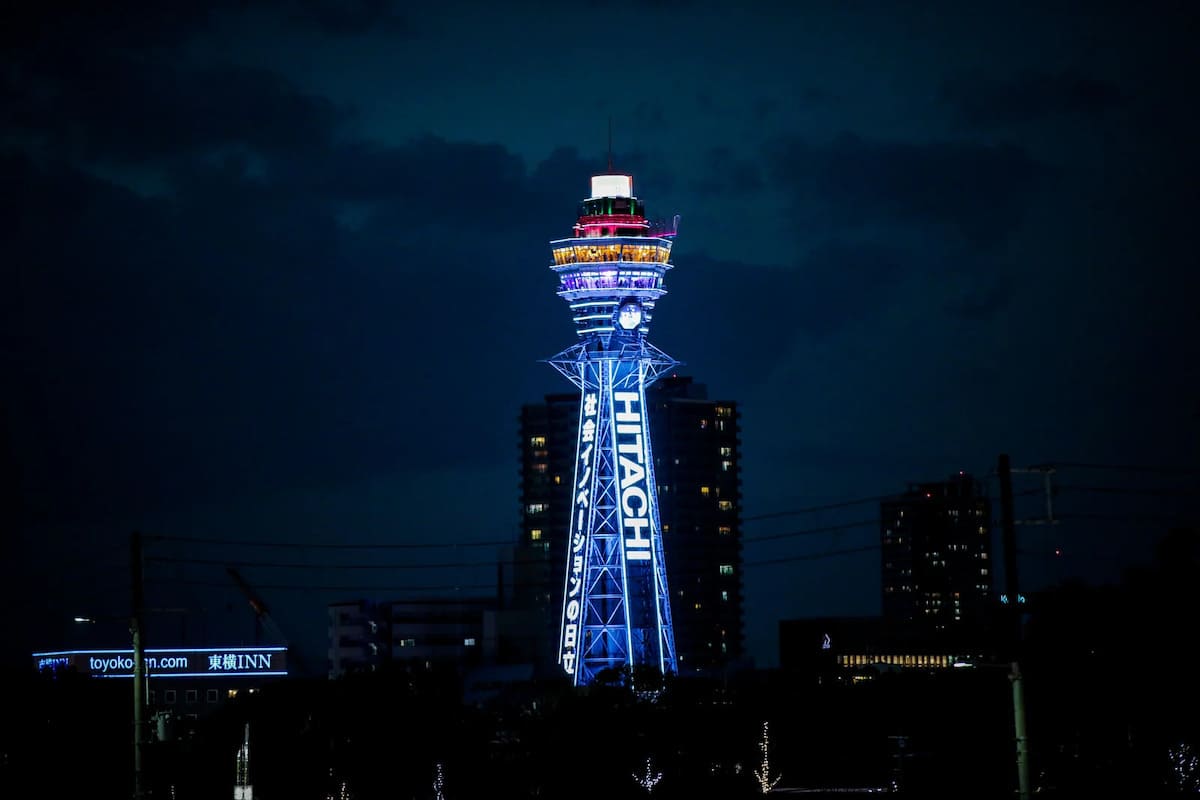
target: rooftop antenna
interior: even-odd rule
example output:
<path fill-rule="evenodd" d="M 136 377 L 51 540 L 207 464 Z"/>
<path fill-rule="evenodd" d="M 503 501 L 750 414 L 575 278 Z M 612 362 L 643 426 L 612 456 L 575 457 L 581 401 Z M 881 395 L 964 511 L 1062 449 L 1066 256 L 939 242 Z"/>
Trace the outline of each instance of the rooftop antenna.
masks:
<path fill-rule="evenodd" d="M 607 170 L 608 174 L 613 174 L 612 142 L 612 119 L 610 114 L 608 121 L 608 161 Z"/>

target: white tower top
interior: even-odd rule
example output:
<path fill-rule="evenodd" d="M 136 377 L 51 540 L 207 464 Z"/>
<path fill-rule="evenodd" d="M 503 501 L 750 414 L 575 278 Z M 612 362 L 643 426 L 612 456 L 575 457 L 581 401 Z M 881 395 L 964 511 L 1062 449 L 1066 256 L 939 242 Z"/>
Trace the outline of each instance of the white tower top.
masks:
<path fill-rule="evenodd" d="M 591 198 L 621 197 L 626 198 L 633 197 L 632 186 L 632 176 L 623 175 L 606 174 L 591 177 Z"/>

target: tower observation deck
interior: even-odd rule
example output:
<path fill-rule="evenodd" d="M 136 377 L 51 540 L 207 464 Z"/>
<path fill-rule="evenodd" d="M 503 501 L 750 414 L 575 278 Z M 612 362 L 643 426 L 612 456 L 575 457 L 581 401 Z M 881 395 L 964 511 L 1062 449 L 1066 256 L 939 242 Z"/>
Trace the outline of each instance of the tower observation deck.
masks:
<path fill-rule="evenodd" d="M 570 305 L 578 341 L 547 361 L 582 391 L 557 662 L 577 686 L 590 684 L 605 670 L 651 666 L 665 674 L 676 672 L 676 655 L 660 527 L 654 468 L 645 404 L 645 388 L 679 363 L 646 341 L 656 302 L 667 293 L 663 286 L 678 218 L 668 229 L 648 222 L 642 203 L 634 196 L 631 176 L 608 174 L 591 178 L 591 196 L 581 203 L 572 237 L 551 242 L 559 295 Z"/>

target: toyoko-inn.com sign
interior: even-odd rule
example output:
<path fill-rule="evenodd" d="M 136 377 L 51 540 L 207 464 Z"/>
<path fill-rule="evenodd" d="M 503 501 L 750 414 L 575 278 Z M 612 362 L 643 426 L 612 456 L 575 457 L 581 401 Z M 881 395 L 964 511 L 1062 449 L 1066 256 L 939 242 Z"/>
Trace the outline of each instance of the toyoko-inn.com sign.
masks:
<path fill-rule="evenodd" d="M 148 675 L 163 677 L 190 677 L 287 676 L 286 647 L 231 647 L 225 648 L 150 649 L 145 651 L 145 668 Z M 132 677 L 134 670 L 133 650 L 80 650 L 33 653 L 34 668 L 41 672 L 72 671 L 97 677 Z"/>

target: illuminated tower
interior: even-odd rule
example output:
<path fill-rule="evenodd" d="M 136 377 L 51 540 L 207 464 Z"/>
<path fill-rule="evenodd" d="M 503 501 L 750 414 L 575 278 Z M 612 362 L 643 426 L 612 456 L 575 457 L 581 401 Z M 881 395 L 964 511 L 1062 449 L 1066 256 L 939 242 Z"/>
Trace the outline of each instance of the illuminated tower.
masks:
<path fill-rule="evenodd" d="M 645 339 L 656 302 L 667 292 L 662 288 L 675 231 L 653 231 L 640 201 L 633 195 L 631 176 L 607 174 L 591 178 L 591 197 L 582 202 L 572 237 L 551 242 L 560 296 L 570 304 L 579 342 L 547 360 L 581 391 L 558 654 L 558 662 L 577 686 L 591 684 L 602 670 L 646 666 L 674 674 L 677 666 L 644 389 L 677 363 Z"/>

